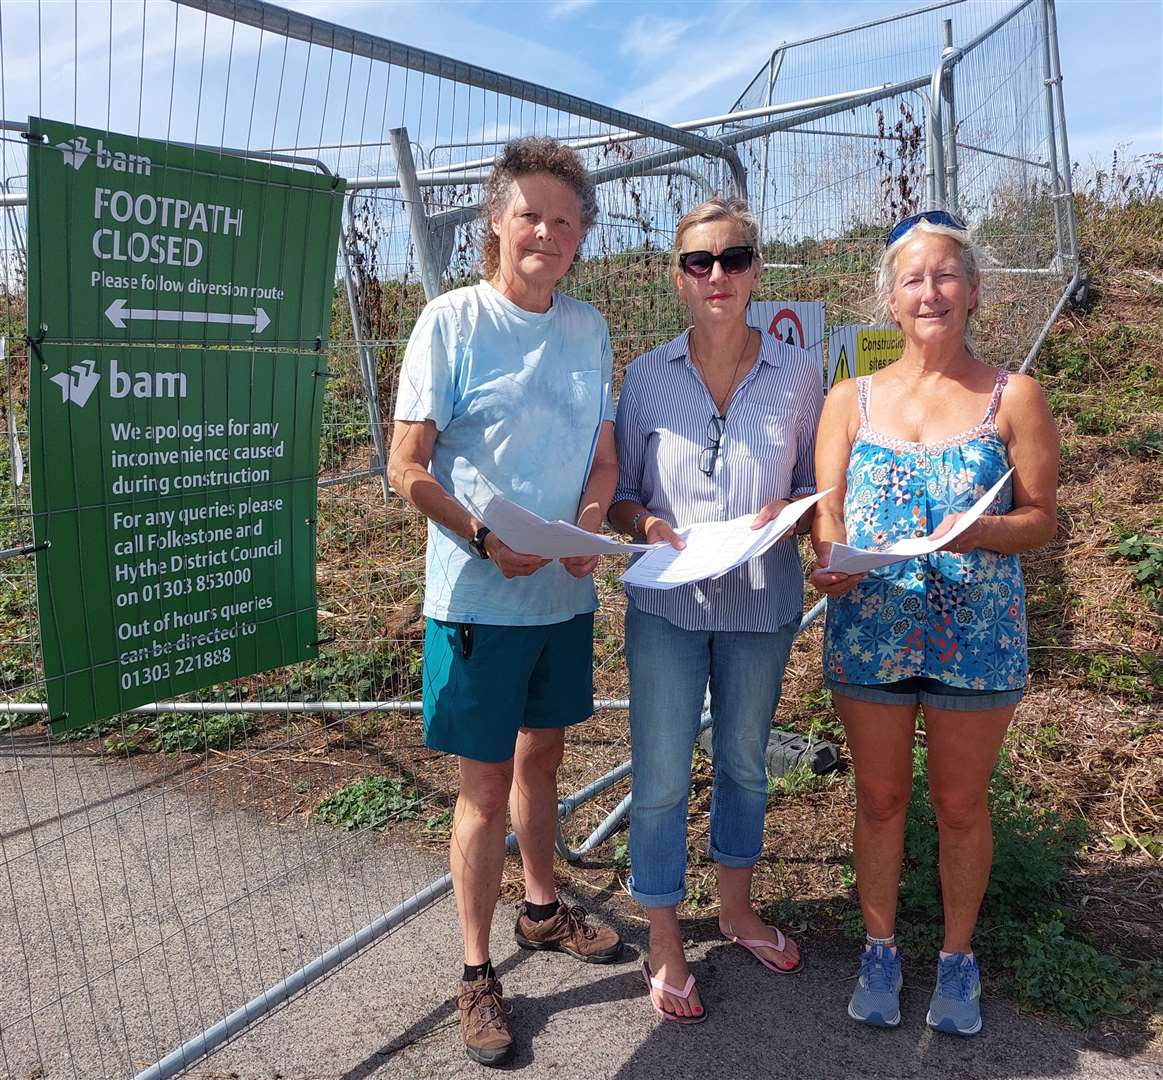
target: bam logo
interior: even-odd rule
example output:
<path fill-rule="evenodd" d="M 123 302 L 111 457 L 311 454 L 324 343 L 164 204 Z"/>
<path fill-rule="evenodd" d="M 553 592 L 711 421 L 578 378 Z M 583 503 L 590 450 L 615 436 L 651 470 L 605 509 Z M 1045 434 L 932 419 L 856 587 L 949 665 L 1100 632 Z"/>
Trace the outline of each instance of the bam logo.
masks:
<path fill-rule="evenodd" d="M 61 151 L 65 164 L 79 171 L 85 162 L 92 156 L 98 169 L 108 169 L 118 172 L 149 176 L 152 169 L 152 161 L 148 156 L 131 154 L 109 149 L 105 145 L 102 139 L 98 138 L 96 149 L 92 150 L 85 136 L 76 136 L 71 140 L 56 144 L 56 148 Z"/>
<path fill-rule="evenodd" d="M 101 378 L 97 372 L 93 371 L 93 361 L 85 359 L 83 363 L 73 365 L 72 374 L 64 371 L 48 380 L 55 383 L 60 387 L 60 402 L 70 401 L 79 408 L 85 408 L 85 402 L 89 399 Z"/>
<path fill-rule="evenodd" d="M 65 164 L 71 166 L 76 170 L 80 169 L 91 153 L 87 139 L 83 136 L 77 136 L 73 140 L 56 144 L 56 148 L 61 151 Z"/>
<path fill-rule="evenodd" d="M 129 372 L 120 370 L 115 357 L 111 361 L 109 375 L 109 396 L 114 399 L 135 398 L 183 398 L 187 396 L 187 376 L 179 371 Z M 95 362 L 87 359 L 69 370 L 51 377 L 50 381 L 58 385 L 62 393 L 62 403 L 69 402 L 83 408 L 101 380 L 100 374 L 95 371 Z"/>
<path fill-rule="evenodd" d="M 90 359 L 72 367 L 71 372 L 63 372 L 51 377 L 50 381 L 58 385 L 62 393 L 62 403 L 71 402 L 79 407 L 84 407 L 92 393 L 100 381 L 100 375 L 95 372 L 95 363 Z"/>

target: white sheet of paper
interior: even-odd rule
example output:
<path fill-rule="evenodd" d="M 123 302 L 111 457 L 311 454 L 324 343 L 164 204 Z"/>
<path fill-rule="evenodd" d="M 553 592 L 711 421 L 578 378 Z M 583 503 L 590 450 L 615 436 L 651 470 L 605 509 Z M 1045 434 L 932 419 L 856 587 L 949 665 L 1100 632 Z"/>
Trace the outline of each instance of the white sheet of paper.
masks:
<path fill-rule="evenodd" d="M 1012 467 L 994 486 L 981 496 L 949 532 L 935 539 L 932 535 L 922 538 L 911 538 L 899 541 L 883 551 L 872 551 L 841 544 L 832 544 L 829 566 L 821 569 L 837 573 L 852 574 L 861 573 L 934 552 L 945 546 L 963 532 L 986 511 L 1013 472 Z"/>
<path fill-rule="evenodd" d="M 600 534 L 595 534 L 563 521 L 549 521 L 497 494 L 486 506 L 482 515 L 484 522 L 506 544 L 515 551 L 548 559 L 648 551 L 652 545 L 621 542 Z"/>
<path fill-rule="evenodd" d="M 817 502 L 829 492 L 825 490 L 792 503 L 763 528 L 756 530 L 750 528 L 756 514 L 747 514 L 728 521 L 700 523 L 675 530 L 688 544 L 681 552 L 667 544 L 654 547 L 623 574 L 621 580 L 629 585 L 658 589 L 669 589 L 693 582 L 719 577 L 766 551 Z"/>

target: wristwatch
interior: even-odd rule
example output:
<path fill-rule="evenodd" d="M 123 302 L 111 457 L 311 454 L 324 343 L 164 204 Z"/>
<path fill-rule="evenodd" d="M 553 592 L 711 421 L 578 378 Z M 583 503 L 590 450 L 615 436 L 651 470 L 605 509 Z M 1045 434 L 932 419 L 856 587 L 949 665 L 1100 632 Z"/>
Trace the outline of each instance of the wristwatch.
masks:
<path fill-rule="evenodd" d="M 485 540 L 491 531 L 488 527 L 483 525 L 477 529 L 473 536 L 469 541 L 469 546 L 473 553 L 479 558 L 483 560 L 489 560 L 489 555 L 485 547 Z"/>
<path fill-rule="evenodd" d="M 650 512 L 648 509 L 643 509 L 634 515 L 630 524 L 630 535 L 639 535 L 639 526 L 643 518 L 649 516 Z M 641 535 L 645 535 L 643 532 Z"/>

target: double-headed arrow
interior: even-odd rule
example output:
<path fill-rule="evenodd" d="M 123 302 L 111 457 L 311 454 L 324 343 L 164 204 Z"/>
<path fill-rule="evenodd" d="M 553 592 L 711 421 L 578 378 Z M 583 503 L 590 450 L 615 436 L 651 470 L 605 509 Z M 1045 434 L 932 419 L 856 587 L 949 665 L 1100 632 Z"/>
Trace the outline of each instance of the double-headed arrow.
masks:
<path fill-rule="evenodd" d="M 143 308 L 130 308 L 126 299 L 117 299 L 110 304 L 104 314 L 116 329 L 124 329 L 128 320 L 168 321 L 196 323 L 250 325 L 254 334 L 262 333 L 270 324 L 271 320 L 263 308 L 259 307 L 254 308 L 254 315 Z"/>

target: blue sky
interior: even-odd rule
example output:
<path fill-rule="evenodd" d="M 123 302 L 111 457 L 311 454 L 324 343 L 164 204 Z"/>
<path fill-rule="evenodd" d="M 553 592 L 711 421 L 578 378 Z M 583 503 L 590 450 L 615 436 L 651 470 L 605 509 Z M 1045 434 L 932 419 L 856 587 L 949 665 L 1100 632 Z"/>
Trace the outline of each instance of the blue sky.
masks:
<path fill-rule="evenodd" d="M 807 0 L 712 0 L 696 3 L 629 0 L 466 0 L 462 2 L 384 3 L 355 0 L 291 0 L 286 5 L 328 19 L 668 121 L 712 115 L 730 107 L 738 91 L 776 45 L 920 6 L 919 2 Z M 1129 142 L 1132 155 L 1163 151 L 1163 0 L 1059 0 L 1057 7 L 1067 116 L 1073 159 L 1106 167 L 1115 147 Z M 1009 3 L 972 3 L 945 11 L 957 26 L 999 14 Z"/>
<path fill-rule="evenodd" d="M 269 36 L 259 45 L 255 31 L 232 32 L 228 23 L 161 0 L 5 0 L 0 15 L 0 106 L 6 119 L 18 120 L 31 113 L 142 134 L 244 146 L 304 144 L 340 128 L 352 131 L 351 108 L 363 96 L 362 138 L 366 138 L 379 87 L 371 78 L 365 91 L 341 86 L 342 70 L 320 73 L 317 49 L 312 82 L 300 77 Z M 397 0 L 286 0 L 289 7 L 665 121 L 689 119 L 725 112 L 776 45 L 918 6 L 894 0 L 703 0 L 699 3 L 604 0 Z M 1163 150 L 1163 0 L 1058 0 L 1066 106 L 1073 159 L 1105 168 L 1118 145 L 1137 155 Z M 867 84 L 871 53 L 896 53 L 893 71 L 911 74 L 932 69 L 940 17 L 951 16 L 959 43 L 1013 6 L 1008 0 L 970 0 L 929 18 L 924 41 L 895 27 L 863 36 L 851 54 L 836 46 L 801 49 L 798 81 L 789 62 L 775 100 Z M 296 78 L 310 90 L 295 101 Z"/>

